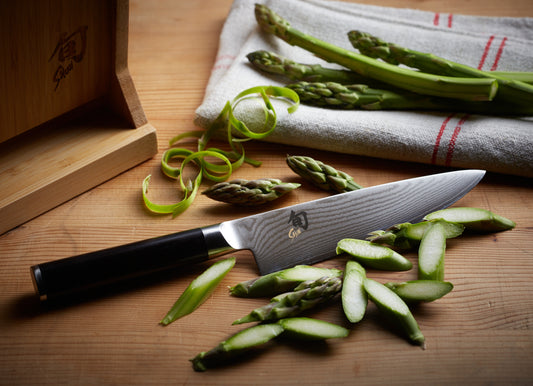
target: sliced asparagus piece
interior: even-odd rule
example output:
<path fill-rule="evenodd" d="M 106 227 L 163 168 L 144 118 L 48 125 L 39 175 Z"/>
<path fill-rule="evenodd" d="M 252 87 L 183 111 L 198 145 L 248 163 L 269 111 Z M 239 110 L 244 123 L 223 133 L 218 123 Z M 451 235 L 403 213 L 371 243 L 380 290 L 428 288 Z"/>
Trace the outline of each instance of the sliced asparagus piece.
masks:
<path fill-rule="evenodd" d="M 496 102 L 486 102 L 458 101 L 453 99 L 436 97 L 419 94 L 399 89 L 382 89 L 371 88 L 364 84 L 354 84 L 348 85 L 331 82 L 309 82 L 302 81 L 287 85 L 287 88 L 294 90 L 299 96 L 302 103 L 308 105 L 329 108 L 349 110 L 359 109 L 366 110 L 411 110 L 464 112 L 489 115 L 533 115 L 533 105 L 514 104 L 503 101 Z"/>
<path fill-rule="evenodd" d="M 341 326 L 328 322 L 316 319 L 304 317 L 294 317 L 292 318 L 281 319 L 278 323 L 284 328 L 283 336 L 287 336 L 293 338 L 305 340 L 320 340 L 336 338 L 344 338 L 349 334 L 349 330 Z"/>
<path fill-rule="evenodd" d="M 328 191 L 334 191 L 340 193 L 361 189 L 362 187 L 354 181 L 352 177 L 346 173 L 338 170 L 318 160 L 305 156 L 287 156 L 286 161 L 289 167 L 297 174 L 309 182 L 321 189 Z"/>
<path fill-rule="evenodd" d="M 406 302 L 430 302 L 438 299 L 449 293 L 453 288 L 453 284 L 449 282 L 433 280 L 412 280 L 398 283 L 390 282 L 384 285 L 392 290 Z"/>
<path fill-rule="evenodd" d="M 364 266 L 384 270 L 397 270 L 402 271 L 412 269 L 412 263 L 407 259 L 395 251 L 387 247 L 377 244 L 372 243 L 366 240 L 354 239 L 342 239 L 337 243 L 336 254 L 347 253 Z"/>
<path fill-rule="evenodd" d="M 425 348 L 425 339 L 414 317 L 406 304 L 399 296 L 386 286 L 370 278 L 366 278 L 364 282 L 364 287 L 368 294 L 368 296 L 376 305 L 381 311 L 392 318 L 394 322 L 398 323 L 402 329 L 407 335 L 410 341 Z"/>
<path fill-rule="evenodd" d="M 491 72 L 482 71 L 472 67 L 439 57 L 433 54 L 425 53 L 413 50 L 389 43 L 382 40 L 367 33 L 356 31 L 352 31 L 348 33 L 349 39 L 353 46 L 358 49 L 363 54 L 373 58 L 378 58 L 393 64 L 402 64 L 416 68 L 427 73 L 456 77 L 487 78 L 496 79 L 498 83 L 498 90 L 497 99 L 523 105 L 533 105 L 533 85 L 503 77 Z"/>
<path fill-rule="evenodd" d="M 498 85 L 496 80 L 488 78 L 458 78 L 428 74 L 403 68 L 380 61 L 361 54 L 355 53 L 323 41 L 302 32 L 294 28 L 285 20 L 262 4 L 256 4 L 255 13 L 257 22 L 265 32 L 276 35 L 291 45 L 298 46 L 311 52 L 329 62 L 334 62 L 360 74 L 413 92 L 430 95 L 467 100 L 492 100 L 496 94 Z"/>
<path fill-rule="evenodd" d="M 418 254 L 418 279 L 433 280 L 444 281 L 444 261 L 446 246 L 446 235 L 442 223 L 438 221 L 431 224 L 431 225 L 424 234 L 420 243 Z"/>
<path fill-rule="evenodd" d="M 191 313 L 204 303 L 225 276 L 233 267 L 235 263 L 235 257 L 231 257 L 219 261 L 215 263 L 190 283 L 190 284 L 178 299 L 160 323 L 163 325 L 167 325 L 180 318 Z"/>
<path fill-rule="evenodd" d="M 348 320 L 352 323 L 357 323 L 362 319 L 365 313 L 367 305 L 367 295 L 364 289 L 364 280 L 366 276 L 365 270 L 357 261 L 349 260 L 346 264 L 345 273 L 343 281 L 343 286 L 341 291 L 341 295 L 343 310 Z"/>
<path fill-rule="evenodd" d="M 441 210 L 429 214 L 423 219 L 428 220 L 443 219 L 449 221 L 459 223 L 465 226 L 466 229 L 481 232 L 495 232 L 509 230 L 515 227 L 516 223 L 509 219 L 482 208 L 462 207 L 455 207 Z"/>
<path fill-rule="evenodd" d="M 342 287 L 342 280 L 338 277 L 325 277 L 317 280 L 302 283 L 291 292 L 286 292 L 271 299 L 270 303 L 262 307 L 257 308 L 245 316 L 233 322 L 233 324 L 239 324 L 257 321 L 272 321 L 295 316 L 306 310 L 328 301 L 340 292 Z"/>
<path fill-rule="evenodd" d="M 250 327 L 235 334 L 226 340 L 220 343 L 214 348 L 209 351 L 200 353 L 190 360 L 195 371 L 205 371 L 210 367 L 223 363 L 228 360 L 247 351 L 252 348 L 264 344 L 277 336 L 283 332 L 283 327 L 279 324 L 276 323 L 272 324 L 263 324 Z"/>
<path fill-rule="evenodd" d="M 239 297 L 269 297 L 277 295 L 284 292 L 291 291 L 303 282 L 319 279 L 323 277 L 341 277 L 343 272 L 341 270 L 317 267 L 305 265 L 299 265 L 294 267 L 264 275 L 247 281 L 242 282 L 230 288 L 231 295 Z"/>
<path fill-rule="evenodd" d="M 285 183 L 278 179 L 268 178 L 252 180 L 237 179 L 230 181 L 221 182 L 214 185 L 201 193 L 212 199 L 227 203 L 247 206 L 260 205 L 274 200 L 301 186 L 297 183 Z"/>
<path fill-rule="evenodd" d="M 412 224 L 413 223 L 405 223 L 397 224 L 385 231 L 381 230 L 371 232 L 367 238 L 371 242 L 380 244 L 384 244 L 403 249 L 410 249 L 418 245 L 424 234 L 434 221 L 441 221 L 446 238 L 454 238 L 460 236 L 464 230 L 464 225 L 457 223 L 447 221 L 438 219 L 439 220 L 430 220 Z"/>

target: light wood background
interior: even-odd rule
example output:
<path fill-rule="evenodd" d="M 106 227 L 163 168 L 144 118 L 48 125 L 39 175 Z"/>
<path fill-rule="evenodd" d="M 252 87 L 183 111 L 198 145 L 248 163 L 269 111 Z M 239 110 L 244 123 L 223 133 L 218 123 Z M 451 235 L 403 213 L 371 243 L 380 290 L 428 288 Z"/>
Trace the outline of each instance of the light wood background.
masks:
<path fill-rule="evenodd" d="M 232 1 L 228 0 L 164 1 L 136 1 L 130 3 L 130 38 L 129 67 L 149 121 L 158 129 L 159 151 L 158 156 L 81 195 L 0 237 L 0 385 L 72 384 L 231 384 L 530 384 L 533 379 L 533 286 L 533 193 L 530 179 L 490 174 L 457 205 L 483 207 L 517 221 L 517 228 L 509 232 L 480 236 L 468 236 L 449 242 L 445 275 L 456 287 L 447 297 L 413 311 L 427 339 L 427 351 L 411 345 L 389 328 L 372 305 L 365 320 L 352 327 L 349 338 L 316 344 L 278 343 L 229 366 L 196 374 L 187 359 L 210 348 L 240 329 L 230 323 L 265 301 L 230 298 L 225 287 L 258 275 L 250 252 L 237 252 L 238 263 L 202 308 L 166 328 L 157 324 L 190 281 L 206 267 L 202 266 L 140 282 L 137 286 L 72 304 L 51 307 L 40 303 L 34 295 L 28 268 L 34 264 L 168 233 L 211 224 L 256 212 L 252 209 L 237 209 L 199 197 L 188 211 L 176 219 L 151 214 L 143 208 L 140 189 L 144 176 L 153 174 L 150 195 L 155 201 L 172 203 L 178 198 L 176 186 L 160 175 L 160 158 L 172 136 L 193 129 L 194 110 L 199 105 L 216 55 L 219 34 Z M 242 167 L 234 176 L 251 179 L 270 175 L 287 180 L 295 178 L 284 162 L 286 153 L 310 155 L 349 173 L 362 185 L 367 186 L 443 171 L 440 167 L 366 158 L 255 142 L 247 143 L 247 154 L 264 162 L 262 168 Z M 527 0 L 442 1 L 374 0 L 360 3 L 423 9 L 436 12 L 507 16 L 533 16 L 533 3 Z M 322 197 L 326 194 L 306 186 L 268 209 Z M 315 317 L 346 325 L 339 306 L 319 310 Z M 416 271 L 400 273 L 369 272 L 369 276 L 381 281 L 413 279 Z M 343 267 L 343 260 L 331 260 L 322 265 Z"/>

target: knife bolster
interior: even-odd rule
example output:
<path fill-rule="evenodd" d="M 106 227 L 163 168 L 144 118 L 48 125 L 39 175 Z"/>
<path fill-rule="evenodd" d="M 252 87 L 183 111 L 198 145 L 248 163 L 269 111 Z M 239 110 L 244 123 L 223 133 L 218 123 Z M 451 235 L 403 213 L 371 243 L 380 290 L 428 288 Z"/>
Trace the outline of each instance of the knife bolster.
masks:
<path fill-rule="evenodd" d="M 220 230 L 220 224 L 218 224 L 202 228 L 202 231 L 208 251 L 209 258 L 211 258 L 226 254 L 234 249 L 230 246 L 224 237 Z"/>

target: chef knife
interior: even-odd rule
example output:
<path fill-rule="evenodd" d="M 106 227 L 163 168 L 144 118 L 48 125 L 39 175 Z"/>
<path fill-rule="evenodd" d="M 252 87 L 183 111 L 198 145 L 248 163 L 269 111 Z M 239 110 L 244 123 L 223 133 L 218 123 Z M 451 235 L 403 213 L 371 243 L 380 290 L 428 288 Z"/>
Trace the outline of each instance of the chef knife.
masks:
<path fill-rule="evenodd" d="M 418 221 L 430 212 L 448 207 L 466 194 L 483 178 L 485 170 L 461 170 L 408 179 L 335 195 L 218 224 L 172 234 L 31 266 L 31 272 L 35 290 L 42 300 L 162 270 L 204 261 L 237 250 L 247 249 L 252 251 L 261 275 L 299 264 L 312 264 L 334 257 L 337 242 L 344 238 L 365 238 L 371 231 L 387 228 L 397 223 Z"/>

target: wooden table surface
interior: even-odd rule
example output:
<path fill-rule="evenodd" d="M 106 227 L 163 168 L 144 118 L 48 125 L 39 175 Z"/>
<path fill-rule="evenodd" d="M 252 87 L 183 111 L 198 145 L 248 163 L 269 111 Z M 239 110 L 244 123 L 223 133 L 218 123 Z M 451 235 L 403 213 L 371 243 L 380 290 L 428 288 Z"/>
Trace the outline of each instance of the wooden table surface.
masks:
<path fill-rule="evenodd" d="M 479 185 L 456 205 L 482 207 L 515 220 L 518 226 L 512 231 L 480 236 L 466 236 L 448 242 L 445 278 L 455 284 L 455 290 L 444 298 L 413 310 L 427 341 L 426 351 L 411 345 L 386 325 L 372 305 L 363 321 L 350 327 L 350 337 L 316 344 L 281 342 L 228 366 L 201 373 L 194 372 L 188 360 L 240 329 L 230 323 L 265 301 L 230 298 L 225 287 L 258 275 L 251 252 L 236 252 L 237 264 L 202 308 L 166 328 L 157 324 L 191 280 L 204 270 L 205 265 L 149 280 L 140 280 L 137 286 L 63 305 L 42 305 L 34 294 L 28 267 L 34 264 L 244 216 L 260 209 L 237 209 L 199 196 L 189 210 L 176 219 L 150 214 L 141 203 L 141 183 L 146 175 L 153 174 L 150 193 L 153 200 L 172 203 L 177 199 L 176 185 L 163 178 L 159 168 L 161 156 L 170 138 L 179 133 L 194 129 L 192 120 L 203 95 L 217 51 L 218 38 L 232 0 L 160 1 L 136 1 L 130 3 L 129 67 L 148 119 L 158 130 L 159 152 L 156 157 L 81 195 L 11 231 L 0 236 L 0 385 L 26 384 L 300 384 L 531 384 L 533 377 L 533 192 L 530 179 L 489 173 Z M 446 170 L 440 167 L 367 158 L 254 142 L 247 143 L 247 154 L 263 162 L 262 168 L 242 167 L 233 176 L 251 179 L 269 175 L 284 179 L 295 178 L 284 162 L 285 154 L 307 154 L 352 174 L 364 187 Z M 497 16 L 533 16 L 533 3 L 528 0 L 447 0 L 367 0 L 360 3 L 421 9 L 444 14 L 473 14 Z M 268 209 L 310 200 L 327 195 L 306 186 Z M 370 270 L 368 275 L 380 281 L 414 279 L 417 271 L 386 273 Z M 334 305 L 313 315 L 317 317 L 347 326 L 339 306 Z M 343 261 L 334 259 L 321 265 L 342 268 Z"/>

